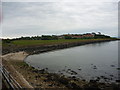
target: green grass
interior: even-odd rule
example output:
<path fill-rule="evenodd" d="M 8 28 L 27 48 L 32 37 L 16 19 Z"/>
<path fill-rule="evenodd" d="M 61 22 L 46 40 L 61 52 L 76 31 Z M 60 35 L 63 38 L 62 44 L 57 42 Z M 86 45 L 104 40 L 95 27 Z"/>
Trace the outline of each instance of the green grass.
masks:
<path fill-rule="evenodd" d="M 66 43 L 75 42 L 84 41 L 97 40 L 102 40 L 100 39 L 70 39 L 68 40 L 63 39 L 59 40 L 21 40 L 13 41 L 12 43 L 16 45 L 42 45 L 47 44 L 45 45 L 49 44 L 53 44 Z"/>
<path fill-rule="evenodd" d="M 100 40 L 106 40 L 104 39 L 61 39 L 57 40 L 17 40 L 13 41 L 10 43 L 9 44 L 5 43 L 4 42 L 3 46 L 9 46 L 11 43 L 11 45 L 22 46 L 26 46 L 39 45 L 48 45 L 59 44 L 66 43 L 79 42 L 89 41 Z"/>

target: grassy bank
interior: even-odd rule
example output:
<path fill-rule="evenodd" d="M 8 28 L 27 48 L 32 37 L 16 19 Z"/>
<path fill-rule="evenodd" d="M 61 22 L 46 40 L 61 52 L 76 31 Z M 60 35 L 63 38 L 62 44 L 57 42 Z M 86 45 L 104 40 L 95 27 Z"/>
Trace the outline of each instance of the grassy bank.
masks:
<path fill-rule="evenodd" d="M 77 46 L 88 44 L 93 43 L 97 43 L 111 41 L 118 40 L 116 39 L 111 38 L 107 39 L 109 38 L 105 39 L 106 38 L 102 39 L 67 39 L 51 40 L 15 40 L 8 43 L 2 43 L 3 47 L 2 45 L 2 54 L 6 54 L 8 53 L 15 52 L 24 51 L 30 54 L 35 54 L 43 52 L 45 52 L 53 50 L 67 48 Z"/>
<path fill-rule="evenodd" d="M 3 46 L 15 45 L 16 46 L 25 46 L 38 45 L 51 45 L 56 44 L 67 43 L 80 42 L 94 41 L 97 40 L 110 40 L 108 39 L 61 39 L 57 40 L 18 40 L 12 41 L 9 43 L 3 43 Z M 111 40 L 112 40 L 112 39 L 111 38 Z M 114 39 L 113 38 L 113 40 L 114 40 Z"/>

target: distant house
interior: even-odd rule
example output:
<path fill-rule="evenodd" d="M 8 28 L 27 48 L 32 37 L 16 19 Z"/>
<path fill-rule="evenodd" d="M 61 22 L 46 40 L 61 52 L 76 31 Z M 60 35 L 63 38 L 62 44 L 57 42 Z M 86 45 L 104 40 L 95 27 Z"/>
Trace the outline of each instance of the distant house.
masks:
<path fill-rule="evenodd" d="M 60 35 L 59 37 L 58 35 L 58 39 L 64 39 L 64 35 Z"/>
<path fill-rule="evenodd" d="M 74 38 L 78 39 L 83 38 L 83 35 L 72 35 L 72 38 Z"/>
<path fill-rule="evenodd" d="M 66 34 L 58 36 L 59 39 L 76 39 L 89 38 L 94 38 L 95 34 L 91 33 L 87 33 L 85 34 Z"/>
<path fill-rule="evenodd" d="M 96 35 L 89 33 L 85 34 L 83 34 L 83 37 L 88 38 L 92 38 Z"/>

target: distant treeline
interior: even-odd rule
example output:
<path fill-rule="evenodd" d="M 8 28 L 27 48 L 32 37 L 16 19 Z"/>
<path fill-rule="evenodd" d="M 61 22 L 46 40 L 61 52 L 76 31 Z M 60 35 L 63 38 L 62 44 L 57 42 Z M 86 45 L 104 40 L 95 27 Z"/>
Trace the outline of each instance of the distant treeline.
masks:
<path fill-rule="evenodd" d="M 59 38 L 57 36 L 53 35 L 52 36 L 48 35 L 43 35 L 41 36 L 37 36 L 27 37 L 15 38 L 11 40 L 57 40 Z"/>
<path fill-rule="evenodd" d="M 54 35 L 50 36 L 51 35 L 44 35 L 40 36 L 36 36 L 28 37 L 23 37 L 11 39 L 2 39 L 2 42 L 5 43 L 10 43 L 11 41 L 20 40 L 58 40 L 58 37 Z"/>
<path fill-rule="evenodd" d="M 32 36 L 32 37 L 20 37 L 20 38 L 14 38 L 14 39 L 2 39 L 3 43 L 10 43 L 11 41 L 14 41 L 14 40 L 58 40 L 58 39 L 80 39 L 80 38 L 72 38 L 71 36 L 80 36 L 81 34 L 66 34 L 66 35 L 59 35 L 58 37 L 57 35 L 42 35 L 42 36 Z M 104 35 L 103 34 L 96 34 L 96 33 L 93 33 L 91 35 L 94 35 L 94 37 L 83 37 L 83 38 L 81 38 L 81 39 L 98 39 L 98 38 L 112 38 L 110 36 Z M 85 35 L 84 33 L 83 35 Z M 70 36 L 71 35 L 71 36 Z"/>
<path fill-rule="evenodd" d="M 95 34 L 94 38 L 96 39 L 99 38 L 112 38 L 110 36 L 104 35 Z"/>

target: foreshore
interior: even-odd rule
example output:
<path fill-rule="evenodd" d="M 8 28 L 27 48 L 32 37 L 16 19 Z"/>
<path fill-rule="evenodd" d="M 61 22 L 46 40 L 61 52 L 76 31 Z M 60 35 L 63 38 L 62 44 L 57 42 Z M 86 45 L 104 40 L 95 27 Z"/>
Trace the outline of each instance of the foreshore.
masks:
<path fill-rule="evenodd" d="M 10 52 L 9 50 L 8 54 L 5 54 L 6 52 L 4 54 L 2 57 L 3 64 L 8 71 L 9 71 L 12 76 L 14 76 L 17 81 L 25 88 L 58 88 L 73 89 L 77 88 L 81 89 L 85 88 L 86 89 L 94 88 L 95 89 L 110 90 L 114 90 L 114 88 L 120 88 L 119 85 L 119 83 L 115 84 L 116 83 L 109 84 L 111 83 L 101 83 L 96 80 L 92 80 L 88 82 L 85 80 L 81 80 L 75 77 L 67 77 L 63 75 L 59 75 L 54 73 L 49 73 L 47 70 L 47 69 L 38 70 L 33 67 L 30 66 L 24 62 L 24 60 L 28 55 L 40 53 L 54 50 L 66 48 L 70 47 L 83 45 L 92 43 L 96 43 L 112 41 L 114 40 L 99 40 L 101 41 L 95 40 L 97 41 L 81 42 L 71 43 L 67 43 L 55 45 L 38 46 L 32 47 L 33 46 L 28 47 L 24 47 L 16 49 L 16 48 Z"/>

